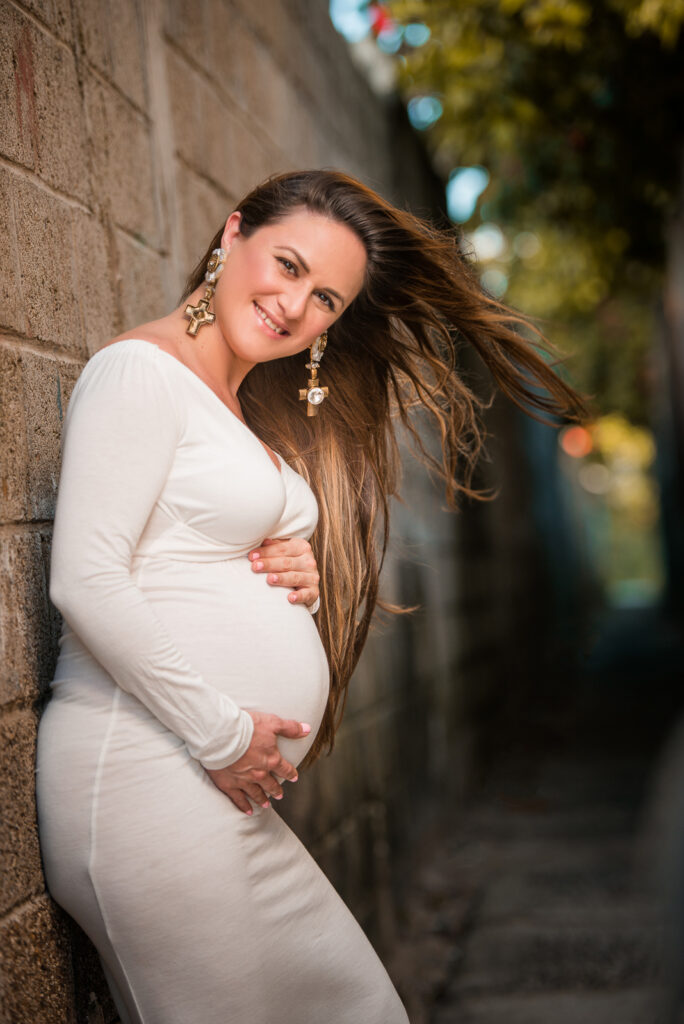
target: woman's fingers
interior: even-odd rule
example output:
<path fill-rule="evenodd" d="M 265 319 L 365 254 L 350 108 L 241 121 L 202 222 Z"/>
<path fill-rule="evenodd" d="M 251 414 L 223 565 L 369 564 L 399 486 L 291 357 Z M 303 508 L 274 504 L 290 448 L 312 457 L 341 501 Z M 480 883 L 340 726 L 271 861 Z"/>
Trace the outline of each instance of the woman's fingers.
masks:
<path fill-rule="evenodd" d="M 239 789 L 229 788 L 231 789 L 224 789 L 223 791 L 240 811 L 241 811 L 248 815 L 252 815 L 253 811 L 250 803 L 247 797 L 243 791 Z"/>
<path fill-rule="evenodd" d="M 271 585 L 289 589 L 292 593 L 288 595 L 289 601 L 294 604 L 300 603 L 309 606 L 315 604 L 319 596 L 320 577 L 310 543 L 302 538 L 292 538 L 283 540 L 266 539 L 259 548 L 249 553 L 253 571 L 257 573 L 266 573 L 267 582 Z"/>
<path fill-rule="evenodd" d="M 299 588 L 301 589 L 293 590 L 288 596 L 288 601 L 293 604 L 300 603 L 309 606 L 315 603 L 319 595 L 318 588 Z"/>

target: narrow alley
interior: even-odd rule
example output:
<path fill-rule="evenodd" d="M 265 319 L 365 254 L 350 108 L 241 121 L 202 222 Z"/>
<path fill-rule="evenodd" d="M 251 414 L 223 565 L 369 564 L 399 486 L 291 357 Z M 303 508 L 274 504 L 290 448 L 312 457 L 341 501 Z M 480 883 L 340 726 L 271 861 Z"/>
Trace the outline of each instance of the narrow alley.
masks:
<path fill-rule="evenodd" d="M 409 942 L 402 949 L 396 976 L 414 979 L 407 996 L 413 1024 L 670 1024 L 662 997 L 662 921 L 654 895 L 653 812 L 656 767 L 663 740 L 677 713 L 682 664 L 681 635 L 649 610 L 613 613 L 603 624 L 579 682 L 572 713 L 537 710 L 502 751 L 483 786 L 445 832 L 427 838 L 418 857 L 408 917 Z"/>

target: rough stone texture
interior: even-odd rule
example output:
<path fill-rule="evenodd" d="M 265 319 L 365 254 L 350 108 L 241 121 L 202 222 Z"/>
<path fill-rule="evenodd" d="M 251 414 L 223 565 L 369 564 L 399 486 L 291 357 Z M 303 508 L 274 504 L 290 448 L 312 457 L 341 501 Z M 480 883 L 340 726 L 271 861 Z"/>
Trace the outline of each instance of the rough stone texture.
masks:
<path fill-rule="evenodd" d="M 85 80 L 85 111 L 89 126 L 91 156 L 93 168 L 93 186 L 96 204 L 109 211 L 113 221 L 138 237 L 142 243 L 153 247 L 158 245 L 160 234 L 157 211 L 157 199 L 154 187 L 154 167 L 149 127 L 144 118 L 113 88 L 107 85 L 93 75 L 88 73 Z"/>
<path fill-rule="evenodd" d="M 72 209 L 49 193 L 39 188 L 31 182 L 18 179 L 14 185 L 14 202 L 17 236 L 20 241 L 18 253 L 21 277 L 21 289 L 27 317 L 26 335 L 80 352 L 82 344 L 82 336 L 76 276 L 72 253 Z M 55 273 L 55 254 L 59 254 L 59 274 Z"/>
<path fill-rule="evenodd" d="M 19 265 L 17 251 L 18 245 L 15 227 L 12 197 L 12 178 L 4 169 L 0 171 L 0 263 L 4 269 L 0 281 L 0 328 L 9 328 L 21 333 L 25 326 L 25 316 L 20 287 Z"/>
<path fill-rule="evenodd" d="M 122 329 L 154 319 L 166 314 L 168 310 L 164 295 L 163 264 L 157 253 L 142 245 L 121 231 L 116 232 L 116 246 L 120 308 L 124 311 L 125 320 L 122 324 Z M 101 339 L 105 339 L 114 335 L 114 329 L 104 333 L 100 330 L 87 333 L 92 342 L 94 351 L 100 347 Z"/>
<path fill-rule="evenodd" d="M 111 237 L 106 229 L 93 215 L 74 210 L 72 214 L 73 245 L 75 268 L 83 334 L 85 339 L 88 355 L 92 353 L 109 339 L 119 333 L 121 317 L 116 305 L 115 275 L 110 254 Z M 127 268 L 122 268 L 118 273 L 125 273 Z"/>
<path fill-rule="evenodd" d="M 4 346 L 0 348 L 0 450 L 2 454 L 2 474 L 0 484 L 0 523 L 18 521 L 27 516 L 29 498 L 27 484 L 28 454 L 23 396 L 21 354 L 15 350 Z"/>
<path fill-rule="evenodd" d="M 28 168 L 33 168 L 37 159 L 36 149 L 38 126 L 36 114 L 35 87 L 31 47 L 31 29 L 26 18 L 7 0 L 0 1 L 0 144 L 2 155 Z"/>
<path fill-rule="evenodd" d="M 0 738 L 2 742 L 3 757 L 0 766 L 0 851 L 3 867 L 0 877 L 0 915 L 4 914 L 20 902 L 41 892 L 44 887 L 35 819 L 33 772 L 36 720 L 32 711 L 12 712 L 0 720 Z"/>
<path fill-rule="evenodd" d="M 43 547 L 41 534 L 35 530 L 20 532 L 11 533 L 1 532 L 0 537 L 0 612 L 2 616 L 2 630 L 0 634 L 0 653 L 3 670 L 0 682 L 0 703 L 4 705 L 22 700 L 28 702 L 35 698 L 51 677 L 55 661 L 55 640 L 54 621 L 49 611 Z"/>
<path fill-rule="evenodd" d="M 69 952 L 68 932 L 65 917 L 46 896 L 30 901 L 0 922 L 0 946 L 3 956 L 4 987 L 0 996 L 0 1020 L 9 1024 L 75 1024 L 72 976 Z"/>
<path fill-rule="evenodd" d="M 30 518 L 37 520 L 53 519 L 54 514 L 61 443 L 61 406 L 58 367 L 55 358 L 47 358 L 26 350 L 22 358 L 22 371 L 24 387 L 24 409 L 26 428 Z"/>

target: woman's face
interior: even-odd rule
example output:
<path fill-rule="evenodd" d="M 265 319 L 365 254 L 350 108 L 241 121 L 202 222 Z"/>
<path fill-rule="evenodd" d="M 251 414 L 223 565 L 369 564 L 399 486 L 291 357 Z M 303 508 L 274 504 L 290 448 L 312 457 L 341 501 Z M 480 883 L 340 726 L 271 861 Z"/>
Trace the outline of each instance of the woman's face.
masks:
<path fill-rule="evenodd" d="M 235 213 L 228 218 L 221 244 L 228 253 L 222 274 L 218 278 L 214 303 L 217 324 L 234 355 L 245 362 L 256 363 L 295 354 L 304 350 L 341 315 L 362 288 L 366 266 L 366 253 L 362 242 L 349 227 L 302 207 L 279 221 L 262 226 L 247 237 L 239 233 L 241 214 Z"/>

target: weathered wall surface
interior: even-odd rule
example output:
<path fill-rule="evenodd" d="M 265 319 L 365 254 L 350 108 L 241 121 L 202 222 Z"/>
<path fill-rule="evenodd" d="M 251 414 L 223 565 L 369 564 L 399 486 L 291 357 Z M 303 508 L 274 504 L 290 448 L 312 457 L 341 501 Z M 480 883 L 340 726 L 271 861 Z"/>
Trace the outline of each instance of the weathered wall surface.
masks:
<path fill-rule="evenodd" d="M 35 727 L 55 662 L 59 620 L 48 599 L 50 535 L 59 470 L 61 426 L 72 386 L 87 358 L 114 334 L 175 307 L 183 281 L 237 197 L 268 173 L 298 166 L 336 166 L 354 173 L 398 201 L 428 212 L 434 201 L 434 184 L 406 124 L 377 100 L 351 65 L 344 42 L 333 32 L 323 0 L 194 0 L 0 0 L 0 320 L 2 485 L 0 490 L 1 626 L 0 784 L 3 806 L 0 846 L 4 863 L 0 896 L 0 938 L 5 978 L 0 1019 L 11 1024 L 110 1021 L 115 1017 L 89 943 L 47 896 L 41 872 L 33 793 Z M 414 510 L 402 512 L 403 532 L 387 573 L 390 595 L 425 601 L 426 611 L 408 624 L 391 624 L 372 640 L 356 681 L 337 751 L 289 792 L 286 813 L 376 941 L 387 946 L 396 926 L 392 860 L 402 837 L 450 757 L 443 705 L 448 704 L 458 638 L 447 626 L 455 604 L 454 519 L 433 515 L 434 500 L 424 478 L 409 480 Z"/>

